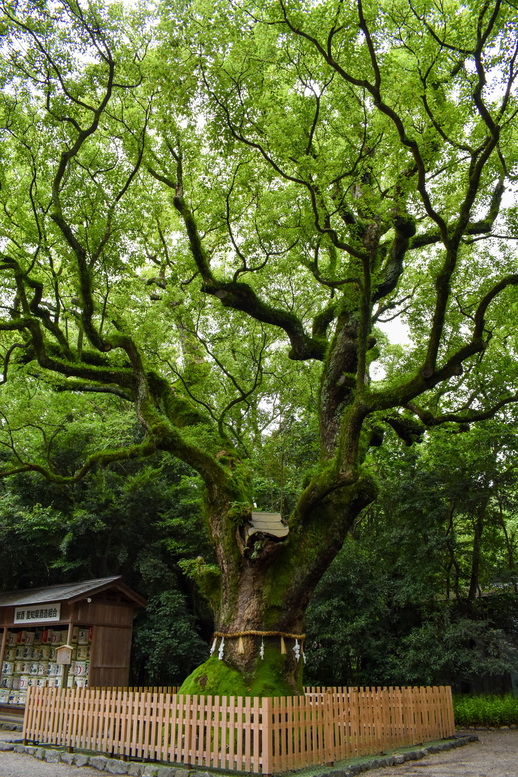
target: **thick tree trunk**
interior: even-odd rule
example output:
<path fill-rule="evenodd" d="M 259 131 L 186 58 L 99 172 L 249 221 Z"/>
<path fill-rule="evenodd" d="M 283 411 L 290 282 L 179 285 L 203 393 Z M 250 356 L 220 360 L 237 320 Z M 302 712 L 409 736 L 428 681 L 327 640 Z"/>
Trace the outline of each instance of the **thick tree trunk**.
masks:
<path fill-rule="evenodd" d="M 295 513 L 291 516 L 289 536 L 279 541 L 267 536 L 254 535 L 253 543 L 245 544 L 242 526 L 229 520 L 229 513 L 219 512 L 211 523 L 212 533 L 221 572 L 221 588 L 215 608 L 216 626 L 212 657 L 188 677 L 180 691 L 193 694 L 278 696 L 302 693 L 304 613 L 314 588 L 340 548 L 348 530 L 361 510 L 372 500 L 374 493 L 370 481 L 359 481 L 353 485 L 328 492 L 327 496 L 314 501 L 305 514 Z"/>

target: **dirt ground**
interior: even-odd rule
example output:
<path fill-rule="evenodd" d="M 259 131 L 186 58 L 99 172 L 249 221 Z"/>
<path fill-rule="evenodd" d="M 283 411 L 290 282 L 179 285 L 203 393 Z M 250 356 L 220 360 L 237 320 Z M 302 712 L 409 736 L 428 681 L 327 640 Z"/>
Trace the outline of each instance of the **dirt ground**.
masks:
<path fill-rule="evenodd" d="M 11 751 L 0 751 L 0 777 L 100 777 L 103 773 L 89 767 L 80 768 L 59 763 L 59 764 L 48 763 L 35 758 L 31 755 L 15 753 Z M 0 741 L 14 741 L 19 740 L 20 734 L 0 730 Z"/>
<path fill-rule="evenodd" d="M 408 761 L 401 765 L 369 771 L 367 777 L 518 777 L 518 730 L 501 729 L 494 731 L 476 731 L 479 741 L 462 747 L 429 756 L 419 761 Z"/>
<path fill-rule="evenodd" d="M 401 765 L 368 771 L 369 777 L 518 777 L 518 730 L 501 729 L 496 731 L 476 731 L 479 741 L 456 749 L 429 756 L 419 761 L 410 761 Z M 53 764 L 40 761 L 27 754 L 0 751 L 0 777 L 99 777 L 100 772 L 89 767 L 80 768 L 63 764 Z M 11 741 L 20 736 L 7 732 L 0 731 L 0 740 Z"/>

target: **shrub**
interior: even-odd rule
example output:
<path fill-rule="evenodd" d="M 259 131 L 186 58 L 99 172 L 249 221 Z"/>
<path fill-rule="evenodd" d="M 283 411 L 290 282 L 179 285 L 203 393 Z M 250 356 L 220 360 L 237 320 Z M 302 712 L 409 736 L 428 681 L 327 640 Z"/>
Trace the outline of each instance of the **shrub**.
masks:
<path fill-rule="evenodd" d="M 500 726 L 518 724 L 518 699 L 510 693 L 502 696 L 485 694 L 474 696 L 466 696 L 454 695 L 453 702 L 456 727 L 483 726 Z"/>

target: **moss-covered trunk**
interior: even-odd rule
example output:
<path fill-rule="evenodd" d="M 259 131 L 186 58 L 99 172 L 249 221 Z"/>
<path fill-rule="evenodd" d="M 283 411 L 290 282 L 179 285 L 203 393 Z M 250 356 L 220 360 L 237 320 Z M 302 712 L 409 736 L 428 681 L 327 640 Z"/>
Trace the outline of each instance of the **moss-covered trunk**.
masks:
<path fill-rule="evenodd" d="M 218 584 L 212 577 L 205 580 L 205 592 L 212 598 L 216 625 L 211 658 L 191 674 L 182 686 L 182 692 L 199 694 L 276 696 L 302 693 L 305 610 L 314 588 L 340 548 L 348 530 L 360 511 L 375 496 L 370 481 L 359 480 L 355 484 L 331 491 L 317 499 L 300 498 L 298 510 L 290 517 L 288 537 L 281 540 L 257 534 L 247 544 L 242 522 L 230 508 L 212 515 L 210 525 L 221 574 Z"/>
<path fill-rule="evenodd" d="M 266 569 L 258 567 L 251 560 L 244 560 L 240 573 L 231 581 L 227 580 L 223 587 L 230 592 L 233 588 L 238 595 L 222 596 L 217 613 L 217 621 L 211 658 L 191 675 L 182 686 L 183 692 L 225 695 L 292 695 L 302 692 L 302 655 L 293 649 L 297 646 L 302 647 L 302 630 L 303 610 L 287 604 L 284 608 L 270 607 Z"/>

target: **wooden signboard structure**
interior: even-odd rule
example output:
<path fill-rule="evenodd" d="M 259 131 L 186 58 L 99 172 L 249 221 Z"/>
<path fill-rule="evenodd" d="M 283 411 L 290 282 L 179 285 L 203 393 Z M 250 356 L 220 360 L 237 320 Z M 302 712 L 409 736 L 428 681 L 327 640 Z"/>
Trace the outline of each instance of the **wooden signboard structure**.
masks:
<path fill-rule="evenodd" d="M 0 711 L 22 711 L 27 689 L 33 685 L 45 687 L 123 687 L 128 685 L 133 617 L 135 607 L 146 607 L 146 601 L 124 584 L 121 575 L 22 591 L 0 592 Z"/>
<path fill-rule="evenodd" d="M 282 522 L 281 513 L 252 511 L 251 518 L 245 525 L 245 536 L 247 541 L 255 534 L 264 535 L 278 539 L 284 538 L 289 533 L 289 527 Z"/>

